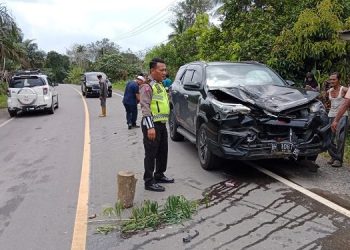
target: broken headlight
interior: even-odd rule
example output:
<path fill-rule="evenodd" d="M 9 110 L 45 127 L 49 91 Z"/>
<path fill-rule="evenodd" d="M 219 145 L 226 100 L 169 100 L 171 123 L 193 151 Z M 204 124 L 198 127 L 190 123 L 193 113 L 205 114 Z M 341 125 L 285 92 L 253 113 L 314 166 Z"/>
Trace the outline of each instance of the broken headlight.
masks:
<path fill-rule="evenodd" d="M 250 113 L 251 109 L 241 104 L 224 103 L 214 99 L 213 98 L 212 102 L 221 112 L 227 114 L 231 113 L 235 114 L 238 113 L 242 114 L 246 114 Z"/>
<path fill-rule="evenodd" d="M 322 102 L 318 101 L 313 103 L 312 103 L 309 108 L 311 113 L 318 113 L 323 112 L 321 113 L 326 113 L 326 111 L 324 105 L 323 106 Z"/>

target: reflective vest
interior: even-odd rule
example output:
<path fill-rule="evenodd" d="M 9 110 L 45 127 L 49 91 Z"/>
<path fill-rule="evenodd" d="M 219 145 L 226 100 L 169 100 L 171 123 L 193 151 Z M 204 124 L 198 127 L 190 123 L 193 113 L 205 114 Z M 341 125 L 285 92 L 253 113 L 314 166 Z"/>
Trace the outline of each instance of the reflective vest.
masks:
<path fill-rule="evenodd" d="M 153 118 L 153 122 L 159 122 L 163 121 L 164 122 L 168 121 L 170 110 L 169 104 L 168 95 L 163 85 L 159 83 L 154 83 L 152 87 L 152 98 L 150 107 Z"/>

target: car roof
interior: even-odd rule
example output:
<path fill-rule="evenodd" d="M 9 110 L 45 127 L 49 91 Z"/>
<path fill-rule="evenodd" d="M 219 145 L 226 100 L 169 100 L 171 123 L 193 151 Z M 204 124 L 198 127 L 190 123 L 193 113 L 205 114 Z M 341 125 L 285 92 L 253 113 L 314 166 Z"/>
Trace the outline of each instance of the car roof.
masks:
<path fill-rule="evenodd" d="M 103 75 L 107 75 L 103 72 L 86 72 L 83 74 L 88 75 L 96 75 L 100 74 Z"/>
<path fill-rule="evenodd" d="M 47 77 L 47 75 L 41 73 L 40 70 L 36 69 L 37 70 L 20 70 L 14 73 L 14 76 L 13 74 L 12 78 L 17 77 L 25 78 L 27 76 L 31 77 L 32 76 L 43 77 Z"/>
<path fill-rule="evenodd" d="M 265 65 L 255 61 L 239 61 L 235 62 L 227 61 L 215 61 L 211 62 L 199 61 L 196 61 L 186 64 L 186 66 L 197 64 L 200 64 L 205 66 L 218 65 L 247 65 L 251 64 L 265 66 Z"/>

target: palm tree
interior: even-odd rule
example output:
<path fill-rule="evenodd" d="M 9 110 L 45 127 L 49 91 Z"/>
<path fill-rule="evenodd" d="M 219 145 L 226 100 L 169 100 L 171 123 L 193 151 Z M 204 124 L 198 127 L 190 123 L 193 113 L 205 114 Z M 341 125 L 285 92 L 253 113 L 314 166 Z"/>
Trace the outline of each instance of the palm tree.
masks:
<path fill-rule="evenodd" d="M 25 54 L 24 48 L 21 43 L 22 36 L 21 31 L 17 26 L 13 18 L 8 12 L 7 8 L 0 2 L 0 62 L 3 63 L 2 74 L 5 70 L 6 66 L 6 58 L 20 62 L 24 62 Z"/>
<path fill-rule="evenodd" d="M 175 30 L 170 34 L 168 36 L 169 41 L 171 39 L 172 39 L 181 34 L 186 30 L 186 22 L 184 18 L 178 18 L 175 23 L 170 23 L 170 26 Z"/>

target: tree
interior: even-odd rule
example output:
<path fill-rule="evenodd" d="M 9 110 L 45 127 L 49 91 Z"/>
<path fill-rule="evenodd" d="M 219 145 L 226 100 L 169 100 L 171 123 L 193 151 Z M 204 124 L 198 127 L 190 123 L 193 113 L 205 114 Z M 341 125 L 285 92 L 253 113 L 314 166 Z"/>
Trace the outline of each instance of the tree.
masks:
<path fill-rule="evenodd" d="M 67 50 L 67 55 L 69 56 L 71 63 L 75 64 L 76 65 L 80 68 L 84 69 L 84 71 L 88 70 L 90 66 L 90 62 L 91 55 L 89 55 L 87 46 L 80 44 L 74 44 L 71 49 L 72 50 Z"/>
<path fill-rule="evenodd" d="M 171 9 L 175 16 L 170 22 L 170 26 L 174 28 L 174 32 L 173 33 L 169 35 L 169 39 L 171 39 L 177 35 L 181 34 L 187 29 L 192 26 L 195 22 L 197 15 L 202 14 L 206 12 L 211 9 L 213 5 L 211 0 L 186 0 L 179 2 L 176 6 Z"/>
<path fill-rule="evenodd" d="M 44 66 L 45 62 L 46 53 L 43 51 L 38 49 L 38 47 L 37 43 L 32 42 L 35 40 L 30 40 L 28 39 L 23 42 L 23 44 L 26 52 L 27 60 L 28 64 L 29 62 L 29 67 L 34 69 L 37 68 L 41 68 Z"/>
<path fill-rule="evenodd" d="M 120 47 L 113 42 L 112 42 L 107 38 L 103 38 L 101 41 L 97 41 L 93 43 L 91 43 L 86 46 L 90 61 L 95 62 L 96 60 L 104 55 L 109 54 L 119 54 L 120 52 Z"/>
<path fill-rule="evenodd" d="M 62 55 L 54 51 L 50 51 L 47 55 L 45 62 L 45 67 L 50 70 L 52 75 L 51 76 L 52 80 L 56 82 L 63 82 L 67 75 L 70 65 L 69 61 L 69 57 L 65 55 Z"/>
<path fill-rule="evenodd" d="M 327 0 L 323 0 L 314 8 L 308 8 L 303 11 L 291 29 L 285 29 L 281 35 L 276 40 L 274 45 L 273 56 L 270 63 L 285 74 L 290 74 L 297 75 L 298 78 L 302 78 L 306 72 L 310 71 L 319 72 L 326 75 L 333 71 L 340 71 L 344 76 L 349 74 L 348 64 L 349 58 L 349 46 L 343 41 L 339 39 L 338 31 L 346 27 L 342 22 L 341 17 L 345 7 L 337 1 Z"/>
<path fill-rule="evenodd" d="M 10 59 L 11 60 L 16 62 L 20 62 L 25 64 L 25 51 L 21 43 L 22 38 L 22 34 L 20 30 L 12 17 L 8 12 L 7 7 L 0 2 L 0 61 L 2 65 L 2 73 L 6 70 L 6 60 Z"/>

